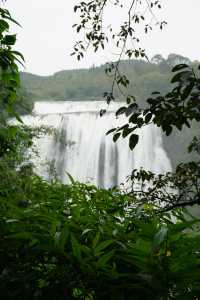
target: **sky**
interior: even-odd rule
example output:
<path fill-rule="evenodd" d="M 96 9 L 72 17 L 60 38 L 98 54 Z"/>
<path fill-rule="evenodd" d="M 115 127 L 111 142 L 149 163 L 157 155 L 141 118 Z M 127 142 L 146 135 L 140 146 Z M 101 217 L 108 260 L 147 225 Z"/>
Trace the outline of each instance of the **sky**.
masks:
<path fill-rule="evenodd" d="M 96 54 L 88 53 L 80 63 L 73 57 L 69 54 L 73 51 L 73 46 L 78 37 L 72 27 L 76 20 L 73 10 L 73 6 L 79 2 L 79 0 L 7 0 L 6 6 L 10 11 L 13 17 L 21 24 L 22 28 L 13 27 L 11 30 L 17 33 L 17 40 L 16 49 L 22 52 L 26 61 L 24 71 L 40 75 L 50 75 L 61 70 L 83 68 L 87 68 L 93 65 L 99 65 L 116 58 L 111 49 L 110 52 L 100 52 Z M 200 19 L 199 15 L 200 9 L 200 0 L 162 0 L 163 6 L 161 17 L 167 21 L 168 25 L 161 32 L 157 29 L 153 30 L 150 34 L 144 36 L 143 44 L 142 45 L 146 50 L 149 57 L 159 53 L 166 57 L 171 53 L 177 53 L 188 57 L 192 60 L 200 60 L 200 44 L 199 37 Z M 111 13 L 109 13 L 110 22 L 118 23 L 118 16 Z"/>

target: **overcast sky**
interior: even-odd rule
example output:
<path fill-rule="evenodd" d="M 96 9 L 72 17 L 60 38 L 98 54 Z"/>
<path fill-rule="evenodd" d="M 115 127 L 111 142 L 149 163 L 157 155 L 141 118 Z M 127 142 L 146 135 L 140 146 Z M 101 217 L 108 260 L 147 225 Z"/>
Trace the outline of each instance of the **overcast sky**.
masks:
<path fill-rule="evenodd" d="M 70 56 L 73 48 L 73 44 L 77 37 L 75 33 L 71 28 L 75 21 L 75 17 L 73 11 L 73 6 L 80 0 L 7 0 L 7 6 L 14 17 L 22 26 L 22 28 L 13 28 L 17 34 L 17 50 L 19 50 L 24 54 L 26 61 L 26 67 L 25 71 L 42 75 L 52 74 L 61 70 L 88 67 L 92 66 L 93 64 L 98 65 L 105 62 L 110 59 L 114 59 L 112 52 L 108 53 L 101 53 L 94 55 L 87 55 L 83 61 L 77 62 L 75 58 Z M 150 57 L 158 53 L 166 57 L 170 53 L 178 53 L 188 57 L 193 60 L 200 59 L 200 42 L 199 38 L 200 18 L 200 0 L 163 0 L 164 6 L 162 13 L 168 24 L 162 32 L 156 30 L 152 33 L 145 36 L 143 43 Z M 113 16 L 115 23 L 118 16 Z"/>

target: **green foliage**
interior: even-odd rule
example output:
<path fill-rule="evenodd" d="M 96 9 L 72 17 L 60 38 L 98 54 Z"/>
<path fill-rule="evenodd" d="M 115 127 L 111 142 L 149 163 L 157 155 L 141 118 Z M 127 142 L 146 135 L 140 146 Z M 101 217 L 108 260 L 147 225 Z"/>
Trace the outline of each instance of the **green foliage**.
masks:
<path fill-rule="evenodd" d="M 14 23 L 19 24 L 14 20 L 13 20 L 8 10 L 0 8 L 0 39 L 1 43 L 0 50 L 0 85 L 1 99 L 0 104 L 1 110 L 5 110 L 9 116 L 17 116 L 13 108 L 13 104 L 17 97 L 17 91 L 20 85 L 20 81 L 18 69 L 17 62 L 21 63 L 24 59 L 21 53 L 12 49 L 16 41 L 16 35 L 12 35 L 8 34 L 10 26 L 10 23 Z"/>
<path fill-rule="evenodd" d="M 175 128 L 173 129 L 172 133 L 168 136 L 163 135 L 163 139 L 164 147 L 170 159 L 172 164 L 173 170 L 175 170 L 177 165 L 183 162 L 185 163 L 191 161 L 191 160 L 196 161 L 198 160 L 198 157 L 194 152 L 188 153 L 187 149 L 189 144 L 192 142 L 193 136 L 199 136 L 199 123 L 197 122 L 191 122 L 191 128 L 184 126 L 183 127 L 181 131 Z"/>
<path fill-rule="evenodd" d="M 18 92 L 16 100 L 14 104 L 14 109 L 17 114 L 22 115 L 27 114 L 31 114 L 34 106 L 34 99 L 33 94 L 32 94 L 25 89 L 27 88 L 21 87 Z"/>
<path fill-rule="evenodd" d="M 51 76 L 43 76 L 43 77 L 26 73 L 21 73 L 22 86 L 32 94 L 35 101 L 42 100 L 76 100 L 83 101 L 88 100 L 101 99 L 105 91 L 109 91 L 112 81 L 111 74 L 105 74 L 104 69 L 105 65 L 100 67 L 93 67 L 89 69 L 75 70 L 68 70 L 59 72 Z M 142 60 L 132 60 L 130 61 L 125 61 L 121 63 L 121 70 L 127 73 L 130 80 L 130 85 L 126 93 L 135 93 L 141 103 L 144 104 L 144 99 L 150 94 L 152 90 L 160 90 L 165 93 L 170 85 L 167 82 L 169 78 L 169 69 L 168 60 L 165 61 L 167 67 L 164 73 L 161 66 L 153 63 L 149 63 Z M 118 89 L 115 96 L 122 101 L 122 95 Z"/>
<path fill-rule="evenodd" d="M 199 295 L 199 273 L 198 269 L 200 240 L 198 232 L 194 230 L 200 221 L 193 219 L 189 221 L 179 212 L 174 213 L 177 219 L 176 225 L 172 222 L 170 214 L 165 214 L 160 217 L 153 216 L 153 207 L 147 205 L 138 211 L 134 204 L 134 199 L 116 190 L 100 190 L 93 186 L 76 183 L 67 186 L 57 182 L 48 183 L 33 175 L 29 177 L 30 189 L 25 191 L 23 201 L 18 199 L 14 190 L 6 199 L 1 196 L 1 244 L 0 248 L 1 258 L 1 269 L 0 292 L 5 299 L 123 299 L 131 299 L 134 293 L 134 299 L 178 299 L 187 295 L 187 299 L 193 299 Z"/>
<path fill-rule="evenodd" d="M 124 55 L 129 58 L 136 57 L 146 57 L 145 50 L 139 46 L 140 38 L 137 29 L 139 25 L 144 31 L 146 33 L 152 30 L 152 20 L 156 21 L 156 25 L 162 29 L 166 22 L 158 20 L 155 16 L 155 11 L 161 9 L 161 1 L 145 1 L 133 0 L 126 4 L 122 1 L 116 1 L 111 3 L 107 0 L 93 0 L 87 2 L 81 1 L 76 5 L 74 7 L 74 12 L 79 15 L 79 22 L 73 25 L 73 26 L 78 34 L 82 34 L 81 38 L 75 43 L 73 51 L 71 55 L 76 56 L 78 60 L 82 59 L 86 51 L 91 48 L 95 52 L 101 49 L 105 49 L 109 47 L 111 42 L 112 50 L 114 46 L 114 52 L 119 53 L 119 58 L 117 63 L 115 75 L 114 74 L 115 79 L 121 77 L 118 71 L 118 66 L 122 56 Z M 109 7 L 114 15 L 119 13 L 119 9 L 123 11 L 123 18 L 119 22 L 117 28 L 104 17 L 108 7 Z M 113 63 L 110 63 L 111 68 Z"/>
<path fill-rule="evenodd" d="M 200 122 L 200 107 L 198 102 L 200 95 L 200 81 L 198 72 L 195 73 L 195 70 L 186 64 L 178 64 L 171 71 L 177 73 L 172 77 L 171 82 L 176 84 L 172 91 L 163 96 L 157 91 L 152 93 L 152 97 L 147 99 L 147 105 L 143 110 L 133 98 L 133 102 L 126 107 L 124 107 L 117 111 L 116 115 L 123 113 L 128 117 L 128 125 L 116 129 L 116 131 L 122 133 L 123 136 L 127 136 L 126 132 L 129 130 L 128 134 L 132 133 L 137 129 L 147 125 L 153 122 L 156 126 L 161 127 L 163 131 L 167 136 L 170 135 L 175 126 L 178 130 L 182 130 L 184 124 L 185 125 L 190 128 L 192 121 Z"/>
<path fill-rule="evenodd" d="M 12 160 L 17 160 L 17 153 L 19 153 L 19 144 L 23 143 L 28 137 L 27 132 L 17 128 L 16 126 L 12 126 L 8 124 L 8 117 L 16 117 L 21 123 L 21 120 L 14 107 L 17 99 L 17 93 L 20 86 L 20 78 L 17 63 L 21 63 L 24 59 L 22 55 L 17 51 L 13 50 L 16 40 L 16 36 L 8 33 L 10 28 L 10 23 L 19 24 L 14 20 L 13 20 L 8 10 L 0 8 L 0 112 L 1 110 L 0 117 L 0 162 L 7 165 L 8 157 L 12 156 Z"/>

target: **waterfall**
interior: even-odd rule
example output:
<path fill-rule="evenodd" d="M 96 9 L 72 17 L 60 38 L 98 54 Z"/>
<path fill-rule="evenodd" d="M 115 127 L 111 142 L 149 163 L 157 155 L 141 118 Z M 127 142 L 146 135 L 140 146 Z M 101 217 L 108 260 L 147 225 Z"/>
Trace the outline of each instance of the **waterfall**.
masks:
<path fill-rule="evenodd" d="M 47 102 L 42 101 L 35 104 L 34 113 L 32 116 L 26 116 L 22 118 L 26 125 L 33 126 L 48 126 L 53 129 L 52 134 L 41 137 L 34 142 L 38 151 L 39 157 L 33 156 L 33 161 L 36 166 L 36 172 L 48 180 L 52 177 L 49 171 L 50 166 L 55 168 L 58 178 L 65 182 L 69 182 L 68 172 L 75 180 L 82 182 L 90 182 L 102 187 L 106 188 L 119 185 L 124 182 L 133 169 L 142 167 L 147 170 L 157 173 L 163 173 L 171 170 L 171 165 L 166 153 L 163 148 L 162 138 L 160 130 L 153 125 L 146 126 L 139 131 L 140 138 L 138 144 L 132 152 L 128 146 L 128 138 L 124 139 L 120 139 L 114 144 L 112 140 L 112 134 L 106 136 L 106 132 L 114 127 L 121 126 L 128 122 L 125 117 L 121 116 L 117 119 L 115 115 L 116 110 L 123 104 L 119 103 L 112 103 L 108 108 L 106 103 L 101 101 L 96 101 L 90 102 L 86 101 L 82 102 L 61 101 L 57 102 Z M 99 110 L 107 108 L 107 113 L 100 117 Z M 49 165 L 45 164 L 49 161 Z"/>

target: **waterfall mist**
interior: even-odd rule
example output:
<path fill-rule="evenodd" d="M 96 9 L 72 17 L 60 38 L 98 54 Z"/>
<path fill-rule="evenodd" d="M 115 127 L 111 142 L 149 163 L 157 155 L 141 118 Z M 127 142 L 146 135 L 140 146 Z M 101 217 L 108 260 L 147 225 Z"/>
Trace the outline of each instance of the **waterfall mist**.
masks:
<path fill-rule="evenodd" d="M 121 106 L 121 103 L 112 103 L 108 108 L 105 102 L 98 101 L 88 102 L 76 102 L 67 101 L 63 102 L 36 102 L 34 110 L 34 116 L 23 116 L 24 123 L 33 127 L 44 125 L 53 128 L 52 134 L 39 138 L 34 141 L 40 157 L 32 157 L 33 161 L 36 167 L 36 172 L 48 180 L 52 177 L 50 169 L 54 168 L 59 178 L 65 183 L 69 182 L 68 172 L 75 180 L 82 182 L 91 182 L 98 186 L 107 188 L 119 185 L 124 182 L 133 169 L 142 167 L 147 170 L 157 173 L 163 173 L 171 170 L 171 165 L 166 153 L 163 148 L 162 138 L 160 130 L 153 125 L 146 126 L 139 131 L 140 137 L 139 142 L 133 152 L 128 148 L 128 138 L 124 139 L 119 139 L 115 144 L 112 140 L 112 134 L 106 136 L 106 132 L 113 127 L 121 126 L 127 122 L 126 118 L 122 116 L 116 119 L 115 114 L 116 110 Z M 107 113 L 100 117 L 99 110 L 107 108 Z M 48 166 L 45 162 L 49 162 Z"/>

